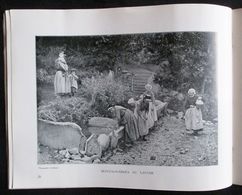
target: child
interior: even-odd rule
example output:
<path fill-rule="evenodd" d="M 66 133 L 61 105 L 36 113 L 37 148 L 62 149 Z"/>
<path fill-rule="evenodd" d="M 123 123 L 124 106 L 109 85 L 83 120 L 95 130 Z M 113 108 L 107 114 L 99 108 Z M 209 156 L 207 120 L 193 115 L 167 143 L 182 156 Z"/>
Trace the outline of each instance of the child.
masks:
<path fill-rule="evenodd" d="M 203 104 L 201 97 L 197 97 L 195 89 L 192 89 L 192 88 L 188 90 L 188 95 L 185 102 L 184 106 L 185 112 L 185 120 L 186 130 L 191 131 L 193 131 L 194 134 L 197 134 L 198 131 L 203 130 L 203 125 L 202 116 L 201 107 Z"/>
<path fill-rule="evenodd" d="M 71 70 L 71 74 L 69 75 L 71 87 L 71 95 L 74 96 L 77 91 L 78 87 L 77 80 L 78 80 L 78 76 L 76 75 L 76 71 L 77 70 L 73 69 Z"/>

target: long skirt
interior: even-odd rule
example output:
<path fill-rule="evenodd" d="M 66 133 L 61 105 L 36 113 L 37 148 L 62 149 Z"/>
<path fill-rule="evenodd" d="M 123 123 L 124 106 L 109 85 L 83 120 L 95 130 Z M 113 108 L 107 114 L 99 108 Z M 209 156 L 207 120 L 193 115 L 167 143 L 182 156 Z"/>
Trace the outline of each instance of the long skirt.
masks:
<path fill-rule="evenodd" d="M 147 116 L 147 113 L 143 111 L 143 112 L 140 113 L 137 117 L 137 123 L 139 131 L 140 136 L 144 136 L 148 134 L 149 133 L 149 129 L 147 123 L 147 118 L 146 120 Z"/>
<path fill-rule="evenodd" d="M 67 75 L 65 78 L 65 92 L 66 94 L 71 93 L 71 82 L 69 77 Z"/>
<path fill-rule="evenodd" d="M 139 137 L 139 132 L 136 118 L 132 111 L 127 109 L 125 112 L 124 116 L 123 116 L 126 123 L 125 124 L 125 131 L 127 134 L 128 138 L 132 141 L 134 141 L 138 139 Z"/>
<path fill-rule="evenodd" d="M 201 109 L 197 109 L 196 107 L 192 108 L 187 109 L 186 113 L 185 114 L 185 121 L 186 129 L 190 130 L 194 130 L 194 131 L 198 130 L 203 129 L 203 127 L 202 114 Z"/>
<path fill-rule="evenodd" d="M 157 113 L 155 105 L 154 106 L 153 102 L 149 102 L 149 107 L 147 123 L 148 128 L 152 128 L 154 125 L 154 124 L 157 120 Z"/>
<path fill-rule="evenodd" d="M 65 80 L 66 80 L 64 75 L 63 75 L 62 71 L 57 71 L 55 75 L 54 82 L 54 86 L 55 94 L 64 94 L 66 90 Z"/>
<path fill-rule="evenodd" d="M 151 115 L 155 123 L 158 119 L 157 114 L 157 110 L 155 104 L 152 102 L 148 103 L 151 105 L 149 106 L 151 110 Z"/>

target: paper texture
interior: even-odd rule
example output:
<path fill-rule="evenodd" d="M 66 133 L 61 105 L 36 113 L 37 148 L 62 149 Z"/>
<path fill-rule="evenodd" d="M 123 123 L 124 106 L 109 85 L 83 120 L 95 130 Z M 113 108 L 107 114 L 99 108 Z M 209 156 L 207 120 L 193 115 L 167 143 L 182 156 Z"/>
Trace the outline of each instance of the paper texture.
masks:
<path fill-rule="evenodd" d="M 233 183 L 236 184 L 242 185 L 242 156 L 241 145 L 242 133 L 241 126 L 242 104 L 242 100 L 241 102 L 242 96 L 242 78 L 241 80 L 242 72 L 241 66 L 242 62 L 242 58 L 241 54 L 242 50 L 242 9 L 238 9 L 233 11 L 233 110 L 233 145 Z"/>
<path fill-rule="evenodd" d="M 231 106 L 232 98 L 231 31 L 231 10 L 225 7 L 210 5 L 170 5 L 166 6 L 159 6 L 89 10 L 68 10 L 64 11 L 58 10 L 10 10 L 11 20 L 11 64 L 12 72 L 8 71 L 8 78 L 12 81 L 8 86 L 11 91 L 12 121 L 11 138 L 13 150 L 9 151 L 12 158 L 12 176 L 13 182 L 11 188 L 52 188 L 81 187 L 107 187 L 164 190 L 213 190 L 230 186 L 232 182 L 232 146 L 231 142 L 232 136 L 232 114 Z M 212 32 L 216 33 L 217 45 L 217 65 L 218 103 L 218 165 L 203 167 L 171 167 L 120 165 L 97 165 L 89 164 L 55 165 L 37 165 L 37 138 L 36 93 L 36 60 L 35 45 L 36 36 L 69 36 L 98 35 L 167 32 L 183 32 L 185 31 Z"/>

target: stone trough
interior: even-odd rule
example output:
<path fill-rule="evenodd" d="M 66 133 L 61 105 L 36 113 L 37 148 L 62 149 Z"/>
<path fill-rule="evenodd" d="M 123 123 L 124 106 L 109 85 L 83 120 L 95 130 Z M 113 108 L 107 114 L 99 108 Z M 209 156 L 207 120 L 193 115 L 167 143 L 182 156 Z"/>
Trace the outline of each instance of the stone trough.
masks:
<path fill-rule="evenodd" d="M 124 126 L 119 126 L 117 121 L 113 119 L 101 117 L 94 117 L 89 120 L 88 125 L 88 131 L 92 134 L 88 139 L 82 132 L 81 127 L 74 123 L 68 122 L 55 122 L 39 119 L 38 120 L 38 140 L 39 144 L 55 149 L 63 151 L 64 157 L 66 161 L 71 162 L 76 159 L 84 162 L 89 163 L 101 158 L 104 152 L 109 149 L 114 149 L 117 147 L 119 140 L 123 137 L 124 131 Z M 163 102 L 156 101 L 157 114 L 159 117 L 164 106 Z M 77 150 L 79 154 L 71 154 L 73 149 Z M 73 155 L 79 155 L 80 158 L 76 156 Z"/>
<path fill-rule="evenodd" d="M 42 145 L 47 146 L 50 148 L 57 149 L 62 150 L 60 149 L 73 148 L 79 148 L 79 146 L 82 150 L 87 139 L 85 135 L 82 133 L 82 129 L 77 124 L 69 122 L 55 122 L 46 120 L 38 119 L 38 142 Z"/>
<path fill-rule="evenodd" d="M 108 118 L 98 117 L 94 117 L 90 119 L 88 127 L 88 131 L 91 132 L 91 136 L 88 138 L 82 133 L 82 129 L 77 124 L 68 122 L 55 122 L 39 119 L 38 120 L 38 141 L 40 145 L 47 146 L 50 148 L 59 150 L 63 158 L 64 162 L 72 162 L 73 160 L 82 161 L 86 163 L 89 163 L 101 158 L 104 151 L 116 148 L 119 140 L 123 135 L 123 131 L 124 127 L 119 127 L 117 121 Z M 71 154 L 73 149 L 78 150 L 78 154 Z M 76 155 L 80 155 L 80 158 L 76 158 Z"/>
<path fill-rule="evenodd" d="M 123 135 L 123 131 L 124 127 L 119 127 L 117 121 L 113 119 L 102 117 L 94 117 L 89 120 L 88 127 L 88 131 L 92 133 L 92 135 L 87 139 L 86 143 L 86 147 L 84 152 L 88 155 L 98 155 L 101 157 L 103 152 L 110 148 L 111 149 L 112 149 L 116 148 L 119 140 Z"/>

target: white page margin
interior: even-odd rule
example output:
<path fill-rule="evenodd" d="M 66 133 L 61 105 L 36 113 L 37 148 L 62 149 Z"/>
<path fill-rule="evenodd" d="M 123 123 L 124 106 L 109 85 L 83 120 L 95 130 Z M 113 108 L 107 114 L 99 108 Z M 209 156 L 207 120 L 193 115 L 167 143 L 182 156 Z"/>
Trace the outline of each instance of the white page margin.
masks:
<path fill-rule="evenodd" d="M 93 10 L 83 10 L 78 12 L 77 10 L 63 11 L 18 10 L 11 11 L 12 29 L 12 52 L 13 56 L 12 60 L 13 72 L 12 78 L 13 86 L 12 99 L 13 119 L 13 147 L 14 153 L 13 160 L 14 176 L 13 180 L 14 188 L 49 188 L 54 187 L 58 188 L 73 187 L 110 187 L 167 190 L 212 190 L 226 187 L 232 184 L 232 174 L 231 153 L 232 116 L 228 116 L 227 113 L 231 113 L 232 76 L 231 53 L 231 10 L 222 6 L 206 5 L 177 5 L 124 8 Z M 36 87 L 35 46 L 35 36 L 66 35 L 64 36 L 83 35 L 120 34 L 154 32 L 177 32 L 180 31 L 209 31 L 217 33 L 218 53 L 218 103 L 219 107 L 218 148 L 219 154 L 218 159 L 219 165 L 206 167 L 170 167 L 107 165 L 37 165 L 37 137 L 36 98 Z M 153 171 L 155 175 L 105 174 L 101 173 L 101 169 L 135 171 Z"/>

